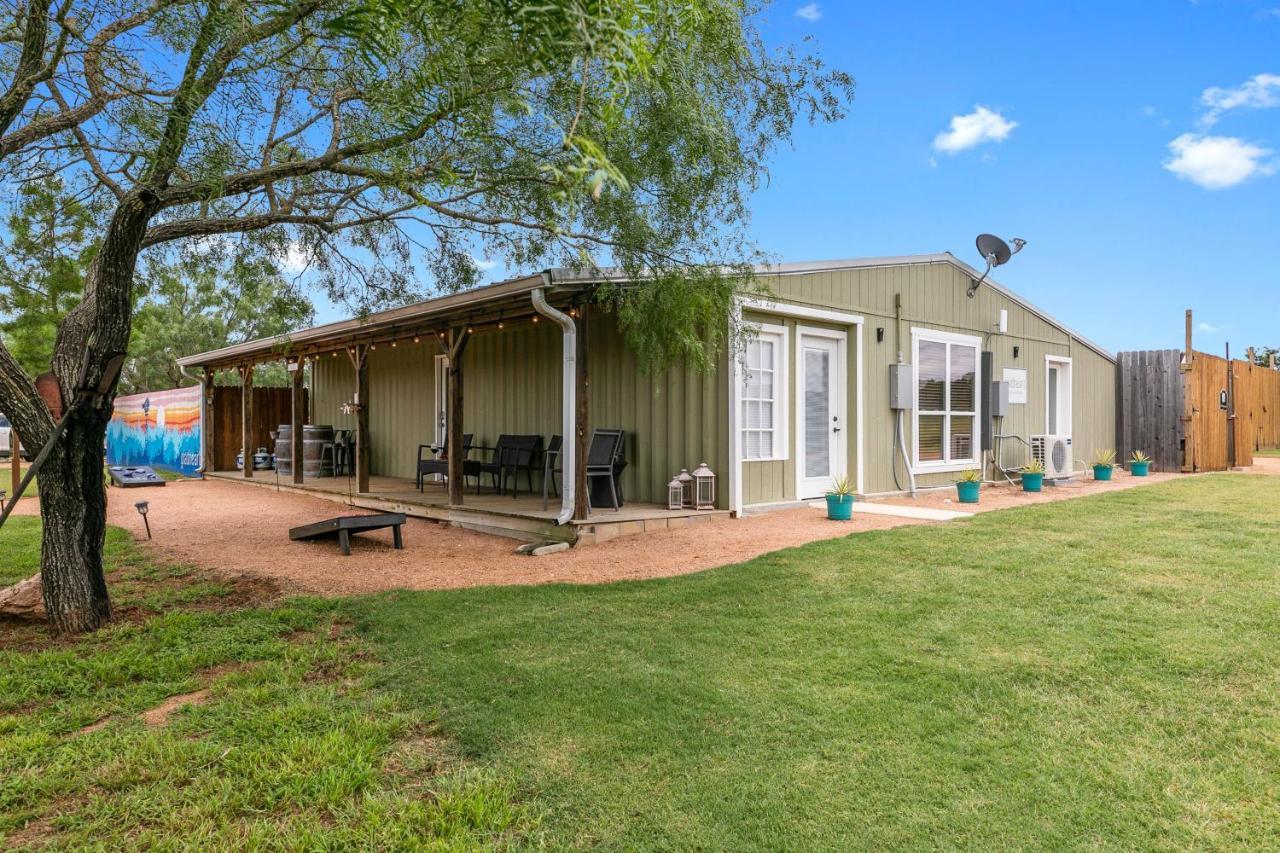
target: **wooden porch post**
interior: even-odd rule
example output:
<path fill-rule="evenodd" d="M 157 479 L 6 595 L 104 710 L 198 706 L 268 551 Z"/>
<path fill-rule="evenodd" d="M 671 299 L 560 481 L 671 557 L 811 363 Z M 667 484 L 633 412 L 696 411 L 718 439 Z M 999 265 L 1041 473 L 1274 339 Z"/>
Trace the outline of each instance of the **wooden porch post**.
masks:
<path fill-rule="evenodd" d="M 451 504 L 459 505 L 463 503 L 465 490 L 463 440 L 464 425 L 463 358 L 470 335 L 466 327 L 450 328 L 448 342 L 448 359 L 449 397 L 446 409 L 446 433 L 449 499 Z"/>
<path fill-rule="evenodd" d="M 369 406 L 368 353 L 368 345 L 357 345 L 355 349 L 356 385 L 355 401 L 357 405 L 356 414 L 356 492 L 368 493 L 370 486 Z"/>
<path fill-rule="evenodd" d="M 214 419 L 211 405 L 213 394 L 213 372 L 207 368 L 202 373 L 200 390 L 201 394 L 200 404 L 201 422 L 201 461 L 199 471 L 203 474 L 216 470 L 216 464 L 213 458 L 214 436 Z"/>
<path fill-rule="evenodd" d="M 253 478 L 253 462 L 255 430 L 254 418 L 253 381 L 253 365 L 248 365 L 242 368 L 242 380 L 241 384 L 242 402 L 242 434 L 243 478 Z"/>
<path fill-rule="evenodd" d="M 301 485 L 304 481 L 303 438 L 303 425 L 305 421 L 303 385 L 304 364 L 300 358 L 291 364 L 291 449 L 292 483 Z"/>
<path fill-rule="evenodd" d="M 576 443 L 575 497 L 573 519 L 584 522 L 589 516 L 588 478 L 586 474 L 591 434 L 589 414 L 590 408 L 590 383 L 588 365 L 588 308 L 585 304 L 578 310 L 576 344 L 576 408 L 575 415 L 576 427 L 573 439 Z"/>

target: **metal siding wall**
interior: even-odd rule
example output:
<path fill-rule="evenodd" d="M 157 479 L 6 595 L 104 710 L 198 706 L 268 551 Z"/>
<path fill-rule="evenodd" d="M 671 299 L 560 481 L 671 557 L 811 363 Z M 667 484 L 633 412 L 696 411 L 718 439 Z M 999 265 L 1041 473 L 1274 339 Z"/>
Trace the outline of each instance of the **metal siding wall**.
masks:
<path fill-rule="evenodd" d="M 984 348 L 994 352 L 994 376 L 999 379 L 1005 367 L 1026 369 L 1028 377 L 1028 403 L 1014 406 L 1001 425 L 1001 432 L 1025 437 L 1046 430 L 1045 355 L 1052 354 L 1073 358 L 1073 435 L 1078 465 L 1100 447 L 1115 447 L 1114 363 L 1071 339 L 1067 333 L 990 288 L 980 288 L 973 300 L 964 295 L 969 278 L 949 264 L 934 264 L 836 271 L 777 277 L 767 281 L 775 298 L 782 301 L 847 311 L 864 316 L 865 446 L 866 454 L 865 487 L 868 493 L 895 491 L 892 464 L 894 417 L 888 406 L 888 366 L 895 362 L 899 345 L 907 362 L 912 359 L 910 329 L 920 327 L 985 337 Z M 792 500 L 794 493 L 794 451 L 786 462 L 744 463 L 744 503 Z M 957 479 L 958 473 L 946 472 L 917 476 L 919 486 L 947 485 Z M 1003 457 L 1006 465 L 1022 464 L 1025 451 L 1019 442 L 1006 442 Z M 903 340 L 895 342 L 894 293 L 903 294 Z M 856 376 L 856 340 L 853 328 L 849 329 L 849 376 Z M 1009 311 L 1008 333 L 996 333 L 1000 309 Z M 855 418 L 856 383 L 850 379 L 849 418 Z M 911 416 L 907 412 L 904 425 L 909 454 L 912 441 Z M 850 439 L 850 472 L 854 473 L 856 440 Z M 876 327 L 885 328 L 885 342 L 876 343 Z M 792 357 L 791 388 L 794 395 L 796 366 Z M 905 487 L 906 478 L 899 461 L 899 478 Z M 1021 350 L 1016 360 L 1011 353 L 1015 345 Z M 794 321 L 786 321 L 792 331 L 794 348 Z"/>
<path fill-rule="evenodd" d="M 717 474 L 717 502 L 722 508 L 728 504 L 727 359 L 723 355 L 714 373 L 703 375 L 694 370 L 675 368 L 653 376 L 641 372 L 612 316 L 596 311 L 589 320 L 589 365 L 591 380 L 590 416 L 594 427 L 626 429 L 628 466 L 623 477 L 623 488 L 628 500 L 659 503 L 666 501 L 666 485 L 679 468 L 693 469 L 704 460 Z"/>

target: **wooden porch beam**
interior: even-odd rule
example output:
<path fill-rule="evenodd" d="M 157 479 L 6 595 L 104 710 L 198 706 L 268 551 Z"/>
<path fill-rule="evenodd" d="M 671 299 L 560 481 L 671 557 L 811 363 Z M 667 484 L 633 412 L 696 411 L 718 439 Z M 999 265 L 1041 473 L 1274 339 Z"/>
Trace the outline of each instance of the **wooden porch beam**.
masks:
<path fill-rule="evenodd" d="M 199 470 L 201 474 L 216 470 L 216 463 L 213 457 L 214 439 L 214 417 L 212 408 L 213 390 L 213 370 L 205 369 L 202 373 L 200 389 L 201 393 L 200 405 L 201 421 L 201 462 Z"/>
<path fill-rule="evenodd" d="M 304 364 L 301 359 L 290 364 L 291 390 L 291 467 L 292 483 L 300 485 L 304 483 L 303 436 L 303 427 L 305 420 L 303 385 Z"/>
<path fill-rule="evenodd" d="M 367 493 L 370 487 L 370 460 L 369 411 L 368 346 L 358 345 L 348 352 L 352 355 L 356 376 L 355 402 L 356 406 L 356 428 L 355 432 L 356 448 L 355 456 L 356 492 Z"/>
<path fill-rule="evenodd" d="M 447 344 L 449 395 L 446 411 L 446 433 L 449 499 L 451 504 L 459 505 L 463 503 L 465 490 L 463 441 L 464 423 L 463 364 L 465 350 L 471 334 L 465 325 L 449 329 Z"/>
<path fill-rule="evenodd" d="M 242 368 L 241 382 L 242 410 L 241 414 L 242 432 L 243 477 L 248 479 L 253 477 L 253 462 L 255 430 L 254 416 L 253 383 L 253 368 L 251 364 Z"/>

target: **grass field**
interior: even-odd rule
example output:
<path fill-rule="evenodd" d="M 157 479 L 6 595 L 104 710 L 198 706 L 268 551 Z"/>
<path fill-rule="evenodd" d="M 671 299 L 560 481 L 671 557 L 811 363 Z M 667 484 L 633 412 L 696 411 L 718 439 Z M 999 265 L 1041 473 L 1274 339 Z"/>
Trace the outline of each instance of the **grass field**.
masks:
<path fill-rule="evenodd" d="M 152 841 L 179 832 L 186 843 L 391 846 L 416 834 L 444 846 L 599 846 L 614 849 L 1084 848 L 1273 848 L 1280 845 L 1280 524 L 1280 478 L 1220 474 L 937 525 L 869 533 L 780 552 L 699 575 L 594 587 L 553 586 L 396 594 L 330 603 L 298 601 L 272 609 L 200 610 L 219 595 L 212 589 L 179 606 L 152 600 L 160 615 L 47 651 L 0 652 L 0 828 L 8 832 L 33 819 L 69 845 L 96 838 Z M 216 671 L 210 703 L 178 713 L 166 728 L 146 728 L 131 714 L 205 682 Z M 148 565 L 117 535 L 128 596 L 146 596 L 147 576 L 180 570 Z M 105 715 L 114 722 L 88 735 L 75 732 Z"/>
<path fill-rule="evenodd" d="M 1259 451 L 1255 451 L 1253 455 L 1258 456 L 1274 458 L 1280 457 L 1280 448 L 1275 448 Z"/>

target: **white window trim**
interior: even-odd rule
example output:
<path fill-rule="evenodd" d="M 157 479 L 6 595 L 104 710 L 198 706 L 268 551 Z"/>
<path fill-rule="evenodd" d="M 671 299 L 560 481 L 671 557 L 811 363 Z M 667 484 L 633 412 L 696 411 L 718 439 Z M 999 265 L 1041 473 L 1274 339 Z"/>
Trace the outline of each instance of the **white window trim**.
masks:
<path fill-rule="evenodd" d="M 982 469 L 982 425 L 981 421 L 982 401 L 981 361 L 982 343 L 981 337 L 933 329 L 913 327 L 911 331 L 912 339 L 912 369 L 913 391 L 912 432 L 912 462 L 915 473 L 940 473 Z M 949 461 L 921 461 L 919 457 L 919 345 L 922 340 L 973 347 L 975 351 L 975 369 L 974 430 L 974 458 L 969 460 Z M 943 444 L 944 456 L 948 449 L 949 429 L 944 428 Z"/>
<path fill-rule="evenodd" d="M 1045 413 L 1044 427 L 1047 434 L 1049 425 L 1049 370 L 1051 366 L 1066 367 L 1066 379 L 1067 391 L 1065 411 L 1061 411 L 1061 396 L 1060 399 L 1060 414 L 1064 415 L 1067 428 L 1065 433 L 1060 430 L 1057 434 L 1072 437 L 1073 409 L 1073 372 L 1072 359 L 1069 357 L 1051 354 L 1045 354 Z"/>
<path fill-rule="evenodd" d="M 789 424 L 790 395 L 789 390 L 791 341 L 788 326 L 759 322 L 749 322 L 753 336 L 767 335 L 776 338 L 774 350 L 774 402 L 773 409 L 774 427 L 773 455 L 766 457 L 747 458 L 744 453 L 742 459 L 743 463 L 782 461 L 790 459 Z M 740 411 L 742 403 L 743 366 L 740 358 L 735 369 L 737 390 L 735 405 Z M 736 421 L 739 448 L 743 447 L 742 434 L 745 424 L 738 410 Z"/>

